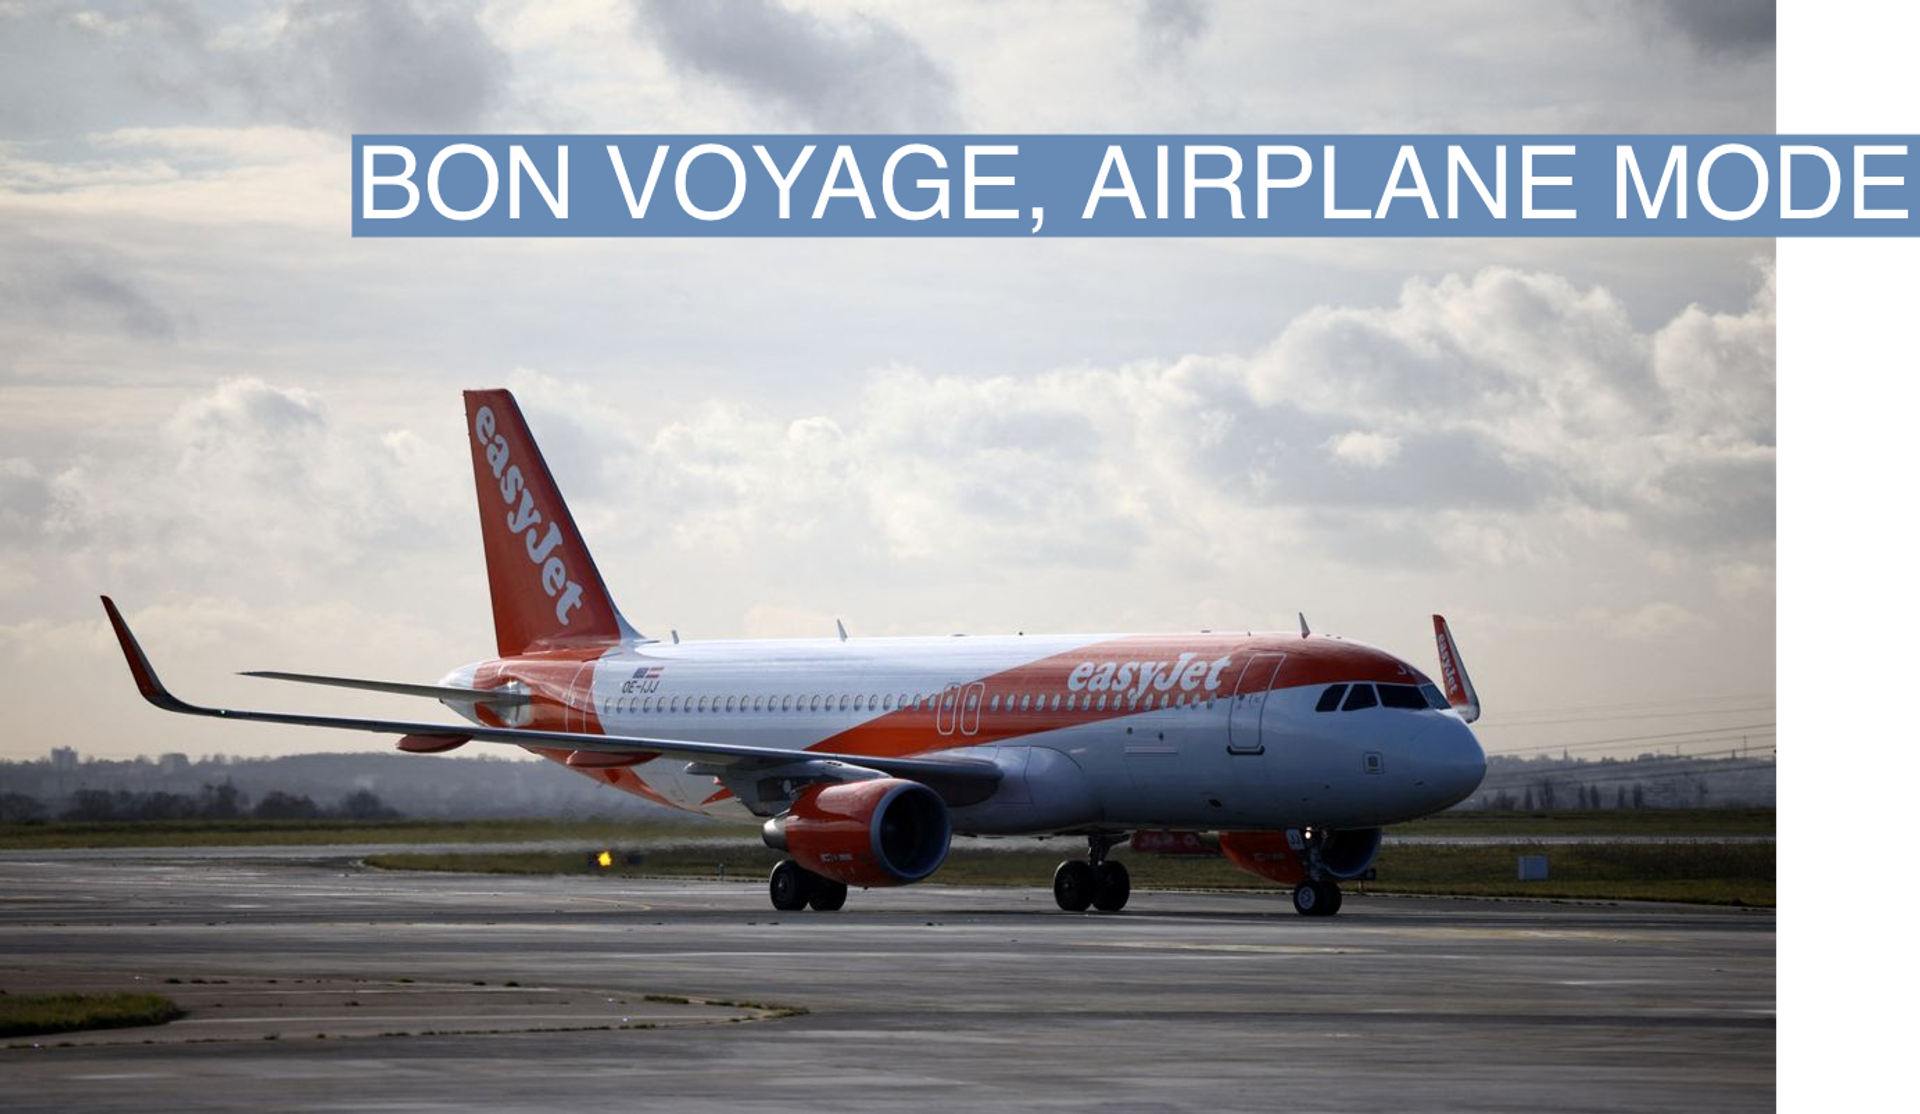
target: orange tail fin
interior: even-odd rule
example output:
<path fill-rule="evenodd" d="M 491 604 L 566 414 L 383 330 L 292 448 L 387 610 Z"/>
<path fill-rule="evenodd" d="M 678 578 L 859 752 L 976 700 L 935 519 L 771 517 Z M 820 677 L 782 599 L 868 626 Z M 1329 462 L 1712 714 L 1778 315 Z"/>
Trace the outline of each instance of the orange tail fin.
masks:
<path fill-rule="evenodd" d="M 511 393 L 503 389 L 464 391 L 479 511 L 499 651 L 503 655 L 631 640 L 641 637 L 621 617 Z"/>

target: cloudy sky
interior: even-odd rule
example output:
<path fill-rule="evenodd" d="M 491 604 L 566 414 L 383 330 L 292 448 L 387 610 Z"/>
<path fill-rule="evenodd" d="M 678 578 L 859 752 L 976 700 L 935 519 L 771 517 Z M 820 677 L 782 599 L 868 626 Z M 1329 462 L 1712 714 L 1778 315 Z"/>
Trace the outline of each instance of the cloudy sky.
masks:
<path fill-rule="evenodd" d="M 1164 0 L 1034 6 L 745 0 L 718 9 L 660 2 L 0 3 L 0 680 L 10 715 L 0 754 L 262 753 L 381 745 L 284 729 L 212 726 L 148 711 L 125 679 L 93 596 L 117 596 L 170 682 L 191 699 L 325 709 L 336 702 L 231 674 L 266 667 L 429 681 L 491 647 L 458 390 L 508 384 L 519 394 L 623 608 L 641 629 L 700 637 L 859 634 L 1291 628 L 1294 615 L 1430 662 L 1429 612 L 1449 613 L 1489 709 L 1485 736 L 1496 751 L 1615 737 L 1632 754 L 1653 734 L 1771 722 L 1774 681 L 1775 282 L 1771 241 L 355 241 L 348 235 L 352 132 L 1773 132 L 1773 6 L 1745 2 L 1291 5 Z M 407 714 L 419 708 L 368 697 L 354 707 Z"/>

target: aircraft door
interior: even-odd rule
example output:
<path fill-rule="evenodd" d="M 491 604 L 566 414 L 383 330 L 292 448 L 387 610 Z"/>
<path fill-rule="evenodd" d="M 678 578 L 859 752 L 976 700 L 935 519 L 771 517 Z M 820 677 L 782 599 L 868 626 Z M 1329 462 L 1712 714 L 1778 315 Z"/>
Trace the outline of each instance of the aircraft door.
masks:
<path fill-rule="evenodd" d="M 1228 727 L 1228 752 L 1234 754 L 1259 754 L 1264 752 L 1261 729 L 1263 715 L 1272 683 L 1286 657 L 1285 653 L 1259 653 L 1254 655 L 1240 673 L 1229 708 Z"/>
<path fill-rule="evenodd" d="M 561 730 L 577 732 L 587 732 L 595 729 L 593 683 L 596 663 L 589 661 L 580 664 L 564 691 L 564 709 Z"/>
<path fill-rule="evenodd" d="M 949 683 L 936 699 L 936 733 L 943 735 L 953 735 L 960 721 L 960 705 L 961 685 Z"/>
<path fill-rule="evenodd" d="M 959 714 L 959 730 L 962 735 L 971 736 L 978 733 L 982 708 L 986 700 L 984 682 L 975 681 L 966 685 Z"/>

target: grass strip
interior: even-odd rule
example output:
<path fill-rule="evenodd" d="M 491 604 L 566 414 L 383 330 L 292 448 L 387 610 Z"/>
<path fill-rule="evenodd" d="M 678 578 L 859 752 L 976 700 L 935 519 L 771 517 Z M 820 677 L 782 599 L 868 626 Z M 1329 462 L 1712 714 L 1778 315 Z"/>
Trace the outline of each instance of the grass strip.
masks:
<path fill-rule="evenodd" d="M 126 993 L 36 995 L 17 995 L 0 991 L 0 1038 L 6 1038 L 75 1031 L 163 1024 L 184 1016 L 184 1012 L 172 1000 L 158 995 Z"/>
<path fill-rule="evenodd" d="M 0 851 L 64 848 L 244 846 L 291 846 L 348 843 L 419 844 L 450 843 L 577 842 L 612 845 L 643 840 L 723 837 L 746 829 L 710 821 L 658 819 L 626 820 L 598 818 L 574 821 L 528 819 L 373 821 L 320 820 L 306 821 L 226 820 L 222 821 L 57 822 L 0 824 Z M 1775 834 L 1774 809 L 1679 809 L 1450 812 L 1391 828 L 1391 835 L 1486 837 L 1517 840 L 1563 835 L 1594 836 L 1767 836 Z"/>
<path fill-rule="evenodd" d="M 1520 842 L 1455 846 L 1406 845 L 1388 842 L 1376 863 L 1378 882 L 1350 885 L 1354 890 L 1404 893 L 1664 901 L 1766 907 L 1775 905 L 1775 848 L 1769 843 L 1599 843 L 1547 846 Z M 657 876 L 762 879 L 781 855 L 743 840 L 739 848 L 664 849 L 616 854 L 614 867 L 598 867 L 594 850 L 513 853 L 381 854 L 367 858 L 368 865 L 386 869 L 513 874 L 589 874 L 617 878 Z M 936 877 L 942 883 L 987 886 L 1047 886 L 1061 854 L 1047 850 L 980 850 L 956 848 Z M 1280 889 L 1274 883 L 1243 873 L 1222 858 L 1121 854 L 1137 888 Z M 1519 855 L 1548 855 L 1550 880 L 1523 883 L 1516 880 Z"/>

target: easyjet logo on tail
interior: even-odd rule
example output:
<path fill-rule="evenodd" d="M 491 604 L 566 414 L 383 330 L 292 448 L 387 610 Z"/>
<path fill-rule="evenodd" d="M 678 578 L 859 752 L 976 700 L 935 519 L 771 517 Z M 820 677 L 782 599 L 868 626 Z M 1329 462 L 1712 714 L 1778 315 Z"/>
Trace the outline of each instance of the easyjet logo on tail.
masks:
<path fill-rule="evenodd" d="M 1437 640 L 1439 657 L 1441 665 L 1444 685 L 1450 698 L 1463 691 L 1449 638 L 1442 634 Z"/>
<path fill-rule="evenodd" d="M 563 626 L 570 625 L 570 615 L 582 605 L 584 589 L 570 575 L 565 561 L 557 552 L 565 542 L 557 523 L 543 520 L 519 467 L 511 463 L 508 442 L 497 431 L 497 420 L 491 408 L 483 405 L 474 414 L 474 435 L 483 447 L 493 476 L 499 481 L 498 491 L 506 508 L 506 524 L 511 532 L 524 538 L 528 560 L 540 570 L 540 583 L 546 594 L 555 600 L 555 617 Z"/>
<path fill-rule="evenodd" d="M 1220 689 L 1222 674 L 1231 661 L 1231 655 L 1209 660 L 1198 660 L 1198 653 L 1184 652 L 1174 661 L 1128 661 L 1082 662 L 1070 672 L 1067 683 L 1069 690 L 1080 691 L 1130 693 L 1136 699 L 1150 690 L 1167 693 L 1176 687 L 1186 691 L 1202 688 L 1210 692 Z"/>

